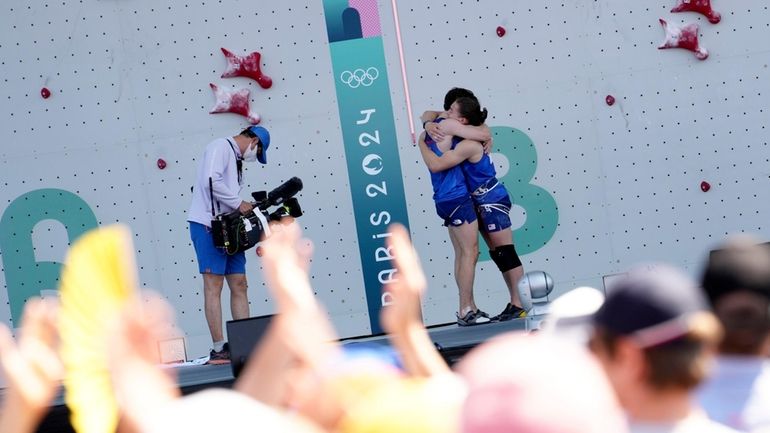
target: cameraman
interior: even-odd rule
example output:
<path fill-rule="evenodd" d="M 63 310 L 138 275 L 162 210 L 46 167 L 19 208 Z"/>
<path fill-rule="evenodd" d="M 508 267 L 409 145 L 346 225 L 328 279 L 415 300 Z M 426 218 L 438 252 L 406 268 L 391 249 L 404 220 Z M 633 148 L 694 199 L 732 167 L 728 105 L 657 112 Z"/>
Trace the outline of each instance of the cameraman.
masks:
<path fill-rule="evenodd" d="M 243 215 L 253 210 L 253 205 L 239 197 L 242 183 L 242 161 L 251 162 L 258 160 L 261 164 L 266 164 L 266 152 L 270 142 L 270 135 L 267 129 L 260 126 L 251 126 L 234 137 L 217 139 L 208 144 L 197 171 L 197 178 L 193 190 L 193 198 L 188 214 L 190 232 L 204 284 L 204 304 L 205 314 L 213 344 L 208 364 L 224 364 L 230 362 L 229 348 L 223 337 L 222 322 L 221 295 L 225 278 L 231 293 L 230 298 L 231 311 L 234 319 L 249 318 L 249 304 L 247 296 L 247 282 L 245 274 L 245 255 L 243 251 L 230 256 L 222 249 L 214 246 L 210 220 L 216 215 L 238 209 Z"/>

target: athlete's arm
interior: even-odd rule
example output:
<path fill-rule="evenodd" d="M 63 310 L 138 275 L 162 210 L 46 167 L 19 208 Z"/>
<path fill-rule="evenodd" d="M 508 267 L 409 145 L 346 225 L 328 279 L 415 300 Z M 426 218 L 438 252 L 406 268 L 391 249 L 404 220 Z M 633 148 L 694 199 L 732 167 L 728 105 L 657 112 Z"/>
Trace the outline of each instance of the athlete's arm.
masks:
<path fill-rule="evenodd" d="M 432 111 L 428 110 L 430 111 L 424 111 L 422 115 L 420 117 L 421 122 L 425 123 L 434 121 L 438 116 L 439 118 L 440 112 L 438 111 Z"/>
<path fill-rule="evenodd" d="M 428 167 L 431 172 L 434 172 L 430 168 L 429 161 L 432 161 L 430 157 L 436 157 L 435 153 L 429 148 L 425 141 L 426 132 L 423 131 L 420 136 L 418 143 L 418 147 L 421 153 L 423 160 Z"/>
<path fill-rule="evenodd" d="M 480 143 L 472 140 L 464 140 L 457 145 L 455 149 L 444 152 L 442 156 L 436 155 L 428 146 L 424 144 L 424 140 L 421 140 L 419 147 L 424 160 L 429 170 L 433 173 L 444 171 L 459 164 L 478 153 L 482 149 Z"/>
<path fill-rule="evenodd" d="M 491 134 L 488 126 L 485 123 L 479 126 L 465 125 L 454 119 L 446 119 L 438 125 L 440 132 L 446 135 L 452 135 L 480 142 L 485 142 L 491 140 Z"/>

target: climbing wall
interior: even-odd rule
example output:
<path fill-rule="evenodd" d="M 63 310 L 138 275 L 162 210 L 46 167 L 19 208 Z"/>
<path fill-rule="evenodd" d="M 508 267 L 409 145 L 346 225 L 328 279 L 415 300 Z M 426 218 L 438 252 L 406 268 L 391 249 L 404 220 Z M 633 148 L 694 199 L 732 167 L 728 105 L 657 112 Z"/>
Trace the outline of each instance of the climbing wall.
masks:
<path fill-rule="evenodd" d="M 517 204 L 512 213 L 519 252 L 523 241 L 544 245 L 523 257 L 527 269 L 544 269 L 554 277 L 556 295 L 581 284 L 603 288 L 603 276 L 618 273 L 637 262 L 662 260 L 680 264 L 696 276 L 705 253 L 728 234 L 748 231 L 767 241 L 768 198 L 770 149 L 766 132 L 770 124 L 766 97 L 770 91 L 769 56 L 760 43 L 770 35 L 770 11 L 765 3 L 712 1 L 713 10 L 721 13 L 720 23 L 712 24 L 704 13 L 670 11 L 677 6 L 688 7 L 680 0 L 646 2 L 601 0 L 570 2 L 512 2 L 472 1 L 399 3 L 399 15 L 414 113 L 440 105 L 444 91 L 453 85 L 473 89 L 490 112 L 487 124 L 528 136 L 537 154 L 522 152 L 521 136 L 496 140 L 497 164 Z M 504 286 L 489 261 L 477 270 L 476 297 L 482 308 L 495 311 L 504 303 Z M 440 263 L 432 269 L 451 269 L 451 248 L 440 229 L 415 233 L 422 255 Z M 658 19 L 665 19 L 670 29 L 699 27 L 697 46 L 679 30 L 680 43 L 710 54 L 705 61 L 689 49 L 657 49 L 673 43 Z M 451 280 L 434 288 L 427 303 L 435 303 L 437 312 L 455 294 Z M 408 199 L 422 215 L 433 214 L 426 194 Z M 547 195 L 556 200 L 558 224 L 551 231 L 549 210 Z M 427 182 L 425 174 L 416 171 L 406 183 Z M 531 222 L 541 238 L 526 232 Z M 533 170 L 531 180 L 516 173 Z M 527 195 L 539 195 L 537 200 L 525 200 Z M 546 190 L 530 190 L 533 184 Z"/>
<path fill-rule="evenodd" d="M 411 136 L 420 132 L 419 113 L 440 107 L 445 90 L 456 85 L 473 89 L 489 112 L 495 138 L 494 161 L 516 204 L 512 210 L 517 246 L 527 269 L 545 270 L 554 277 L 557 295 L 582 284 L 602 288 L 602 279 L 640 261 L 666 260 L 696 272 L 705 252 L 728 233 L 746 231 L 768 238 L 764 224 L 770 211 L 767 132 L 770 57 L 763 44 L 770 36 L 770 9 L 760 0 L 710 2 L 722 19 L 714 25 L 714 15 L 671 11 L 679 0 L 538 2 L 479 0 L 421 2 L 391 1 L 349 1 L 359 11 L 360 34 L 334 39 L 330 18 L 348 6 L 335 0 L 279 2 L 134 0 L 130 2 L 14 0 L 2 6 L 0 49 L 0 97 L 3 101 L 0 134 L 0 321 L 15 325 L 24 298 L 35 294 L 54 296 L 58 272 L 71 239 L 100 224 L 125 223 L 132 229 L 142 285 L 160 292 L 174 305 L 190 358 L 205 354 L 210 341 L 202 310 L 202 286 L 185 221 L 196 166 L 207 142 L 234 134 L 257 118 L 273 135 L 267 165 L 247 165 L 243 193 L 273 188 L 294 175 L 306 182 L 299 199 L 306 214 L 299 221 L 317 247 L 312 270 L 313 286 L 343 336 L 369 334 L 374 329 L 370 315 L 372 295 L 364 290 L 366 256 L 358 231 L 369 217 L 357 214 L 360 190 L 344 113 L 356 103 L 369 100 L 343 94 L 336 47 L 347 38 L 382 41 L 380 76 L 393 134 L 380 144 L 401 166 L 385 166 L 402 180 L 403 198 L 390 193 L 388 205 L 402 206 L 431 284 L 422 308 L 428 325 L 453 321 L 457 298 L 452 273 L 453 253 L 446 232 L 435 215 L 428 176 Z M 505 286 L 483 247 L 476 282 L 477 303 L 492 313 L 505 305 Z M 275 309 L 263 282 L 259 257 L 248 251 L 251 314 L 269 314 Z M 246 61 L 258 52 L 261 75 L 221 77 L 232 68 L 221 48 Z M 657 49 L 678 44 L 693 49 Z M 367 176 L 380 173 L 366 165 Z"/>

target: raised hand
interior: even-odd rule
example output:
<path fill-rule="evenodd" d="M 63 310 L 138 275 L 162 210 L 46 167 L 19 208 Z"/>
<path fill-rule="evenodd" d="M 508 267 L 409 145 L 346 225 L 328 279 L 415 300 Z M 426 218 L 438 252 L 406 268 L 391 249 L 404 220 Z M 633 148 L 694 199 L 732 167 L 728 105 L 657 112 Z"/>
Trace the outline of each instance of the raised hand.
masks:
<path fill-rule="evenodd" d="M 156 417 L 162 416 L 162 410 L 167 404 L 180 397 L 180 392 L 171 370 L 164 370 L 158 366 L 157 353 L 157 342 L 165 335 L 161 332 L 173 323 L 172 309 L 161 296 L 151 293 L 146 301 L 137 300 L 128 304 L 109 326 L 111 339 L 108 349 L 109 368 L 113 387 L 124 422 L 137 427 L 140 431 L 155 422 Z"/>
<path fill-rule="evenodd" d="M 337 355 L 338 347 L 329 343 L 336 342 L 337 337 L 327 316 L 315 299 L 308 275 L 313 245 L 306 239 L 302 239 L 299 227 L 295 224 L 276 226 L 271 236 L 263 242 L 263 267 L 266 283 L 277 304 L 278 313 L 272 321 L 269 329 L 236 383 L 236 389 L 268 404 L 279 405 L 286 403 L 288 383 L 295 381 L 300 374 L 320 374 L 327 365 L 329 359 Z"/>
<path fill-rule="evenodd" d="M 300 228 L 295 224 L 274 226 L 274 231 L 270 238 L 263 242 L 263 267 L 267 286 L 275 298 L 280 314 L 293 314 L 301 312 L 309 312 L 314 314 L 318 307 L 313 292 L 308 275 L 313 248 L 309 240 L 301 238 Z"/>
<path fill-rule="evenodd" d="M 423 326 L 422 320 L 420 298 L 426 289 L 426 280 L 420 265 L 418 257 L 411 244 L 408 234 L 403 226 L 394 224 L 389 228 L 390 235 L 387 244 L 394 257 L 394 261 L 398 274 L 398 279 L 387 287 L 392 303 L 381 310 L 380 320 L 384 330 L 390 334 L 396 334 L 402 332 L 410 326 Z"/>
<path fill-rule="evenodd" d="M 0 430 L 4 433 L 22 433 L 34 431 L 47 410 L 58 389 L 64 368 L 58 355 L 58 335 L 56 322 L 58 307 L 56 302 L 34 298 L 27 301 L 22 318 L 20 335 L 17 343 L 13 338 L 9 329 L 0 323 L 0 365 L 8 382 L 8 386 L 0 413 Z"/>
<path fill-rule="evenodd" d="M 430 339 L 422 321 L 420 297 L 424 292 L 427 284 L 417 255 L 411 244 L 406 228 L 398 224 L 392 224 L 389 229 L 388 245 L 394 258 L 394 264 L 398 273 L 398 280 L 386 286 L 392 300 L 391 304 L 382 309 L 380 318 L 382 326 L 388 333 L 394 346 L 400 354 L 406 370 L 411 375 L 421 377 L 430 377 L 451 372 Z"/>

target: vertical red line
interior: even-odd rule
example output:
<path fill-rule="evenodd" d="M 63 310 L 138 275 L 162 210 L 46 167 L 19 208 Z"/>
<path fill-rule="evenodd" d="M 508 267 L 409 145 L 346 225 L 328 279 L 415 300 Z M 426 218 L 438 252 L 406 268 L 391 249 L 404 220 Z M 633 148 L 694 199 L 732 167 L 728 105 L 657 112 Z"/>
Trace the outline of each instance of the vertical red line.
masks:
<path fill-rule="evenodd" d="M 399 18 L 396 2 L 396 0 L 391 0 L 393 14 L 396 32 L 397 43 L 398 47 L 400 61 L 402 81 L 403 83 L 406 101 L 407 112 L 412 142 L 414 144 L 416 143 L 415 130 L 409 89 L 404 58 Z"/>

